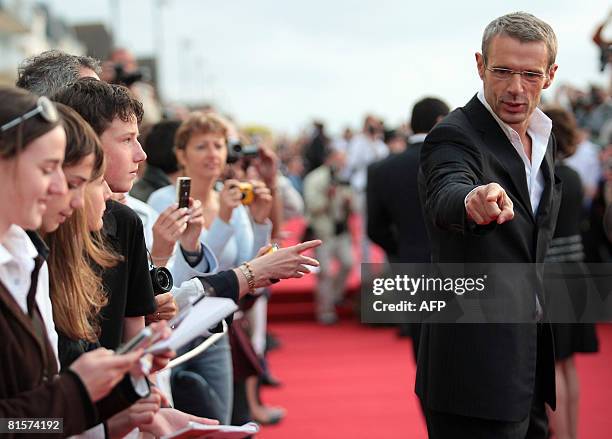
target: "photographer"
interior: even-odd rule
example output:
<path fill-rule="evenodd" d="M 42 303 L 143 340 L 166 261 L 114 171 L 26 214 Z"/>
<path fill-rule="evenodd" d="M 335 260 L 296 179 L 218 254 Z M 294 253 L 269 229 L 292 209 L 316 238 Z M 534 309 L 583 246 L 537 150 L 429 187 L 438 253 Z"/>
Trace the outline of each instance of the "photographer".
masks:
<path fill-rule="evenodd" d="M 155 89 L 148 81 L 147 75 L 148 71 L 141 70 L 138 65 L 137 61 L 132 52 L 125 48 L 115 48 L 111 53 L 109 59 L 104 63 L 101 78 L 108 83 L 122 85 L 128 88 L 141 103 L 144 109 L 143 123 L 146 125 L 151 125 L 160 121 L 162 117 L 161 106 L 156 95 Z"/>
<path fill-rule="evenodd" d="M 604 71 L 607 65 L 612 62 L 612 41 L 605 40 L 603 34 L 604 30 L 612 21 L 612 10 L 611 10 L 603 23 L 599 25 L 594 34 L 592 38 L 593 42 L 600 48 L 600 71 Z"/>
<path fill-rule="evenodd" d="M 346 152 L 346 168 L 341 175 L 349 179 L 354 192 L 354 207 L 361 217 L 364 226 L 361 227 L 359 236 L 361 251 L 361 262 L 364 263 L 370 262 L 370 242 L 367 236 L 365 224 L 367 220 L 366 197 L 365 193 L 367 180 L 367 167 L 372 163 L 382 159 L 388 155 L 389 151 L 382 139 L 384 134 L 384 127 L 382 121 L 371 115 L 367 115 L 364 121 L 363 132 L 354 136 L 350 143 Z M 368 272 L 361 272 L 362 279 L 368 278 Z"/>
<path fill-rule="evenodd" d="M 345 157 L 343 152 L 328 149 L 325 163 L 307 175 L 304 181 L 304 194 L 307 216 L 315 238 L 325 241 L 317 250 L 317 258 L 321 263 L 317 293 L 317 318 L 321 324 L 332 324 L 338 321 L 334 305 L 342 299 L 346 280 L 350 272 L 352 264 L 352 241 L 348 223 L 349 216 L 352 208 L 352 191 L 350 185 L 339 178 L 345 164 Z M 334 276 L 331 272 L 332 261 L 336 257 L 340 263 L 339 271 Z"/>

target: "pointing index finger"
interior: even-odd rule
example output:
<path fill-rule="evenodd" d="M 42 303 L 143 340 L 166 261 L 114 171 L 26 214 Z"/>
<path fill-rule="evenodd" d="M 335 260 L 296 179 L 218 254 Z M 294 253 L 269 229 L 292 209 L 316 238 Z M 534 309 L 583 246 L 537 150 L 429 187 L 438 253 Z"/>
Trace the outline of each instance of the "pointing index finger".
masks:
<path fill-rule="evenodd" d="M 321 245 L 323 241 L 319 240 L 311 240 L 313 241 L 308 241 L 301 243 L 296 246 L 298 251 L 300 253 L 308 249 L 317 247 Z"/>
<path fill-rule="evenodd" d="M 504 192 L 502 188 L 497 185 L 491 185 L 488 189 L 486 193 L 486 201 L 489 202 L 496 202 L 500 199 L 499 198 L 503 196 Z"/>

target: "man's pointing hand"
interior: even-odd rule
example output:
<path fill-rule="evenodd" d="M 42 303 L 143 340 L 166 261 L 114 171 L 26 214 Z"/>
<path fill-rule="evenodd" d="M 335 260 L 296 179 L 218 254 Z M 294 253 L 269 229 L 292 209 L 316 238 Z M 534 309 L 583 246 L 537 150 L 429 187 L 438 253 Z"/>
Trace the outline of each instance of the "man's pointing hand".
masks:
<path fill-rule="evenodd" d="M 486 225 L 494 221 L 501 224 L 514 218 L 513 204 L 510 198 L 502 187 L 496 183 L 491 183 L 486 185 L 480 186 L 470 192 L 466 198 L 465 203 L 466 211 L 469 218 L 479 225 Z"/>

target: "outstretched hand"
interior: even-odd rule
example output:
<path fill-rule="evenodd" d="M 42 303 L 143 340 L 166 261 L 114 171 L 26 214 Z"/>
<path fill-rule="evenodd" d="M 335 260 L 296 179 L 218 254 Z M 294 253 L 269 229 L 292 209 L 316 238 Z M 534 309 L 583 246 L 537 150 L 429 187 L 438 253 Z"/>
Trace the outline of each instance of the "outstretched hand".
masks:
<path fill-rule="evenodd" d="M 470 219 L 479 225 L 487 225 L 494 221 L 498 224 L 502 224 L 513 219 L 514 215 L 513 203 L 506 191 L 498 183 L 492 183 L 478 187 L 468 195 L 465 203 L 466 213 Z"/>
<path fill-rule="evenodd" d="M 318 240 L 314 240 L 298 244 L 293 246 L 280 249 L 274 252 L 268 253 L 270 245 L 260 249 L 256 258 L 250 261 L 254 274 L 255 287 L 263 287 L 268 286 L 272 283 L 272 279 L 300 278 L 311 272 L 309 266 L 319 267 L 319 262 L 315 259 L 301 254 L 308 250 L 313 249 L 321 245 L 322 241 Z"/>

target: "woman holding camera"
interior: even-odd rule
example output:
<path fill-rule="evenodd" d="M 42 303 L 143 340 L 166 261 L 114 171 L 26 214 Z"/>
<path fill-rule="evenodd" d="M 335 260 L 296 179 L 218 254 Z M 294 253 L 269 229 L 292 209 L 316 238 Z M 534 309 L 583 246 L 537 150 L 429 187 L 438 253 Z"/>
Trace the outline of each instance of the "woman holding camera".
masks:
<path fill-rule="evenodd" d="M 201 201 L 205 223 L 200 239 L 208 245 L 218 260 L 220 270 L 225 270 L 238 266 L 254 257 L 259 249 L 268 243 L 272 226 L 268 218 L 272 204 L 272 195 L 262 182 L 252 182 L 252 193 L 242 193 L 238 180 L 226 180 L 220 193 L 215 190 L 215 184 L 223 175 L 228 155 L 227 142 L 229 133 L 227 123 L 215 114 L 196 112 L 190 115 L 177 130 L 175 141 L 177 160 L 185 175 L 191 178 L 191 198 Z M 186 411 L 207 417 L 213 417 L 227 424 L 231 418 L 233 394 L 231 354 L 227 336 L 223 338 L 204 353 L 187 363 L 179 371 L 173 371 L 173 392 L 176 406 Z M 175 201 L 176 193 L 174 186 L 167 186 L 154 192 L 147 202 L 160 213 Z M 248 208 L 243 205 L 243 199 L 253 198 Z"/>
<path fill-rule="evenodd" d="M 98 423 L 97 412 L 93 404 L 106 396 L 111 390 L 135 364 L 142 352 L 137 351 L 127 355 L 115 355 L 106 349 L 98 349 L 80 357 L 71 367 L 57 376 L 57 360 L 48 328 L 54 327 L 50 314 L 48 284 L 43 259 L 23 229 L 38 229 L 50 197 L 63 195 L 67 192 L 66 181 L 61 166 L 65 154 L 66 135 L 55 107 L 49 100 L 15 88 L 0 88 L 0 185 L 3 189 L 0 193 L 0 332 L 3 336 L 0 352 L 2 367 L 0 375 L 0 418 L 63 418 L 63 433 L 67 435 L 76 434 Z"/>

